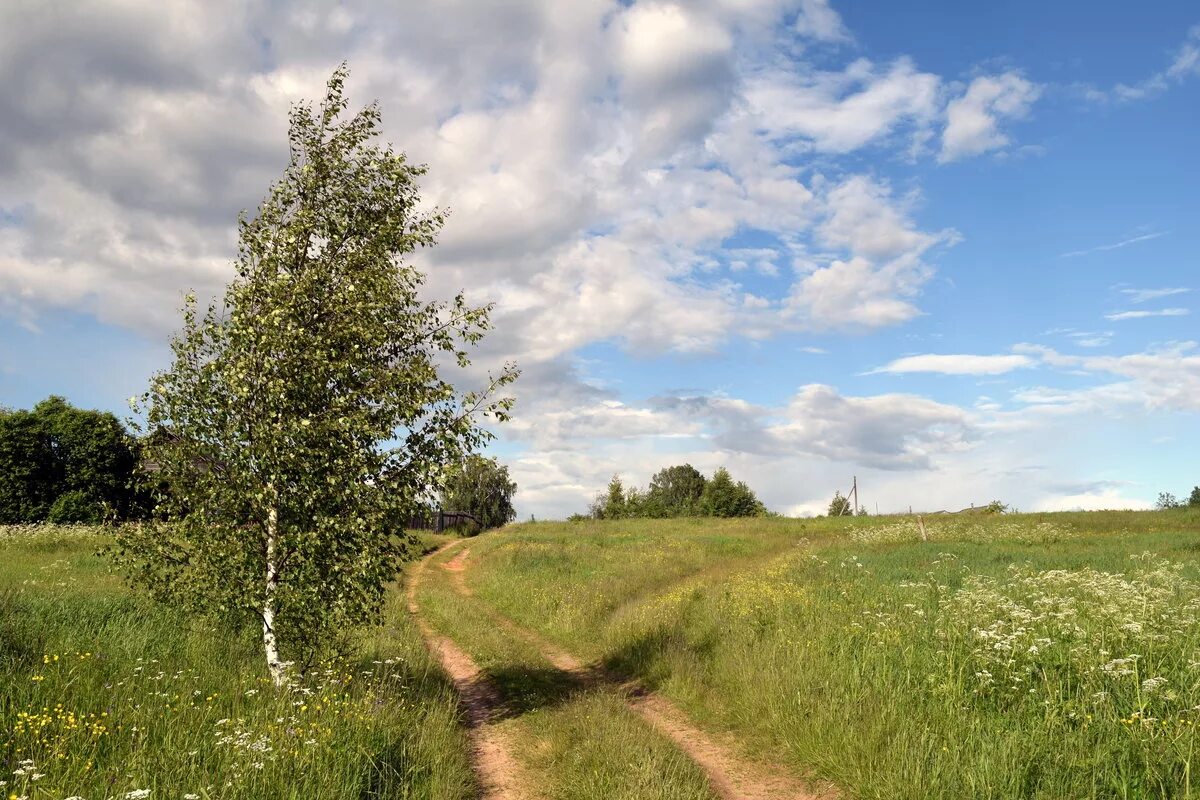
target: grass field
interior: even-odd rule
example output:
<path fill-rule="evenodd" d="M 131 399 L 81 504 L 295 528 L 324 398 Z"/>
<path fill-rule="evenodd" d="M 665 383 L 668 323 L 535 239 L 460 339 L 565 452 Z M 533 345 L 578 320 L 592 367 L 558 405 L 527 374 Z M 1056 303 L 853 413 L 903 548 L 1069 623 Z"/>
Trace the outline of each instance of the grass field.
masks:
<path fill-rule="evenodd" d="M 1187 797 L 1194 794 L 1192 768 L 1200 706 L 1200 514 L 1184 512 L 1073 514 L 935 518 L 926 522 L 930 541 L 921 541 L 916 524 L 906 519 L 592 522 L 522 526 L 472 543 L 473 568 L 466 577 L 481 599 L 568 648 L 645 679 L 710 728 L 733 732 L 752 755 L 785 761 L 833 780 L 851 796 L 886 798 L 1026 797 L 1075 798 Z"/>
<path fill-rule="evenodd" d="M 364 641 L 356 658 L 324 665 L 289 692 L 276 694 L 266 679 L 258 643 L 199 622 L 183 623 L 125 589 L 96 553 L 106 540 L 88 528 L 0 529 L 0 782 L 0 796 L 38 800 L 133 798 L 412 798 L 458 800 L 475 794 L 453 692 L 426 653 L 399 601 L 390 606 L 386 626 Z"/>
<path fill-rule="evenodd" d="M 928 542 L 907 518 L 703 520 L 642 520 L 517 525 L 465 541 L 464 595 L 437 556 L 419 591 L 423 617 L 470 655 L 504 695 L 502 729 L 518 757 L 526 797 L 704 800 L 714 796 L 697 766 L 629 709 L 616 688 L 581 685 L 550 665 L 537 647 L 496 623 L 497 612 L 575 653 L 642 681 L 680 706 L 701 727 L 732 738 L 747 757 L 835 782 L 846 798 L 1191 798 L 1200 698 L 1200 513 L 1181 511 L 927 518 Z M 0 796 L 22 798 L 217 798 L 465 798 L 477 796 L 453 689 L 426 652 L 397 592 L 384 627 L 363 640 L 355 658 L 319 668 L 292 691 L 276 695 L 266 681 L 257 642 L 196 621 L 183 623 L 125 588 L 96 552 L 106 540 L 91 528 L 0 529 Z"/>

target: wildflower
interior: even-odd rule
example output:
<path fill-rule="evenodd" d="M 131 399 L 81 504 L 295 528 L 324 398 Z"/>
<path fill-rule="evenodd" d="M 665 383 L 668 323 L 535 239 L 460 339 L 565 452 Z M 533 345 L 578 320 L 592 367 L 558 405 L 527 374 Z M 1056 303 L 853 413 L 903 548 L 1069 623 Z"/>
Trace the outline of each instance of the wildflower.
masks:
<path fill-rule="evenodd" d="M 150 796 L 152 790 L 146 789 L 137 789 L 126 793 L 124 796 L 125 800 L 144 800 Z"/>

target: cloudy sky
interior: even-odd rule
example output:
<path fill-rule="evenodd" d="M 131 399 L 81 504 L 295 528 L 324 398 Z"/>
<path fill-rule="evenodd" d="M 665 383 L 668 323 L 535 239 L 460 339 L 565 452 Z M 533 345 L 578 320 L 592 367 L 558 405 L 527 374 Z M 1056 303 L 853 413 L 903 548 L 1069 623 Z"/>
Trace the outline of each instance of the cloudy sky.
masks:
<path fill-rule="evenodd" d="M 349 62 L 354 103 L 380 100 L 387 139 L 430 168 L 424 196 L 452 213 L 438 247 L 420 257 L 435 295 L 465 288 L 476 301 L 495 301 L 497 330 L 479 354 L 480 368 L 514 358 L 522 368 L 516 417 L 491 448 L 515 473 L 521 516 L 555 517 L 580 510 L 613 473 L 641 484 L 660 466 L 687 461 L 706 471 L 725 464 L 781 513 L 814 513 L 857 474 L 868 509 L 947 508 L 999 499 L 1025 509 L 1146 506 L 1163 489 L 1185 494 L 1200 478 L 1194 455 L 1200 429 L 1200 349 L 1193 310 L 1200 310 L 1200 148 L 1200 10 L 1189 0 L 1146 2 L 844 2 L 820 0 L 447 0 L 443 2 L 284 2 L 277 0 L 54 2 L 11 0 L 0 5 L 0 390 L 0 404 L 25 408 L 50 393 L 118 413 L 165 361 L 183 290 L 217 293 L 230 276 L 237 211 L 254 208 L 286 160 L 286 108 L 296 99 L 315 98 L 336 63 Z"/>

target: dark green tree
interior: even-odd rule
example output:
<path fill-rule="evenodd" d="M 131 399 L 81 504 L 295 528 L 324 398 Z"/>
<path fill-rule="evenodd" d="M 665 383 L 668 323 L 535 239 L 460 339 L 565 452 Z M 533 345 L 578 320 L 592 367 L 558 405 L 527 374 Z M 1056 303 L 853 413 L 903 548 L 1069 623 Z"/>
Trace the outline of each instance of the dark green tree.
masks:
<path fill-rule="evenodd" d="M 700 510 L 705 516 L 724 517 L 741 517 L 764 516 L 767 510 L 744 481 L 734 482 L 728 470 L 723 467 L 716 470 L 712 478 L 706 482 L 700 501 Z"/>
<path fill-rule="evenodd" d="M 672 517 L 696 515 L 700 513 L 700 503 L 707 481 L 703 474 L 689 464 L 665 467 L 652 477 L 646 499 L 647 506 L 653 516 Z"/>
<path fill-rule="evenodd" d="M 831 517 L 851 515 L 853 512 L 849 499 L 843 496 L 839 491 L 835 491 L 835 496 L 831 499 L 827 513 Z"/>
<path fill-rule="evenodd" d="M 514 520 L 516 515 L 512 500 L 518 486 L 511 479 L 507 468 L 494 459 L 471 454 L 449 471 L 442 493 L 442 506 L 445 511 L 469 513 L 478 519 L 482 528 L 486 529 L 498 527 Z"/>
<path fill-rule="evenodd" d="M 14 411 L 2 410 L 0 414 L 0 523 L 24 523 L 44 520 L 61 487 L 61 462 L 53 448 L 48 428 L 43 419 L 28 411 Z"/>
<path fill-rule="evenodd" d="M 605 491 L 596 497 L 590 507 L 590 515 L 597 519 L 617 519 L 629 516 L 629 509 L 625 490 L 619 475 L 614 475 L 610 481 Z"/>
<path fill-rule="evenodd" d="M 75 408 L 61 397 L 53 396 L 36 405 L 31 411 L 0 412 L 0 522 L 97 522 L 128 517 L 134 509 L 135 442 L 117 418 L 110 413 Z M 61 503 L 57 502 L 65 495 L 71 495 Z"/>
<path fill-rule="evenodd" d="M 1187 505 L 1191 507 L 1200 507 L 1200 486 L 1195 486 L 1189 496 Z"/>
<path fill-rule="evenodd" d="M 153 377 L 140 405 L 148 430 L 146 460 L 156 465 L 156 480 L 171 489 L 159 497 L 156 523 L 123 532 L 116 555 L 133 579 L 167 602 L 241 623 L 258 622 L 269 672 L 277 685 L 287 680 L 289 660 L 313 655 L 359 624 L 378 620 L 385 591 L 407 549 L 407 538 L 388 534 L 388 523 L 437 495 L 446 464 L 457 462 L 489 438 L 479 416 L 505 419 L 512 402 L 494 393 L 517 376 L 509 366 L 482 391 L 462 394 L 442 376 L 448 365 L 468 366 L 468 351 L 489 329 L 489 307 L 470 307 L 461 294 L 448 303 L 422 299 L 423 274 L 404 260 L 415 249 L 432 245 L 443 220 L 441 212 L 421 210 L 418 181 L 425 171 L 377 140 L 381 115 L 375 104 L 347 116 L 344 66 L 332 75 L 321 107 L 299 104 L 290 111 L 290 162 L 252 219 L 240 219 L 235 276 L 221 301 L 201 310 L 192 296 L 185 305 L 182 331 L 172 339 L 173 365 Z"/>

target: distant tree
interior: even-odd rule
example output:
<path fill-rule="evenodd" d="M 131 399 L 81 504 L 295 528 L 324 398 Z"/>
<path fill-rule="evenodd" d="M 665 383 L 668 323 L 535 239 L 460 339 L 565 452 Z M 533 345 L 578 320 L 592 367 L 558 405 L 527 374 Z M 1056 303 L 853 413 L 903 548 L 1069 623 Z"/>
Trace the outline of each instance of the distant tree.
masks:
<path fill-rule="evenodd" d="M 672 517 L 696 515 L 700 510 L 700 503 L 707 481 L 703 474 L 689 464 L 684 464 L 664 468 L 652 477 L 647 495 L 647 506 L 654 512 L 652 516 Z"/>
<path fill-rule="evenodd" d="M 766 515 L 766 508 L 744 482 L 734 482 L 728 470 L 723 467 L 716 470 L 712 478 L 706 482 L 700 501 L 700 509 L 705 516 L 724 517 L 741 517 L 762 516 Z"/>
<path fill-rule="evenodd" d="M 236 273 L 221 302 L 201 311 L 193 296 L 186 301 L 182 331 L 172 339 L 173 364 L 153 377 L 140 405 L 149 431 L 146 456 L 169 491 L 159 496 L 159 522 L 121 533 L 117 557 L 132 578 L 164 601 L 241 624 L 260 624 L 265 662 L 276 685 L 287 682 L 289 656 L 310 658 L 357 625 L 376 620 L 409 540 L 388 534 L 387 521 L 429 499 L 439 486 L 445 465 L 460 460 L 490 436 L 477 420 L 482 413 L 504 420 L 512 402 L 492 394 L 517 376 L 508 366 L 483 392 L 461 394 L 443 377 L 447 363 L 468 366 L 468 350 L 489 330 L 488 307 L 470 308 L 461 294 L 449 303 L 422 300 L 423 273 L 403 260 L 417 248 L 432 245 L 443 220 L 440 212 L 422 212 L 417 179 L 425 172 L 377 141 L 380 113 L 374 104 L 347 119 L 343 66 L 330 78 L 322 106 L 295 105 L 290 114 L 290 162 L 252 220 L 240 219 Z"/>
<path fill-rule="evenodd" d="M 835 495 L 830 501 L 827 512 L 829 517 L 844 516 L 853 514 L 853 510 L 849 499 L 843 496 L 839 491 L 835 491 Z"/>
<path fill-rule="evenodd" d="M 1188 506 L 1193 507 L 1200 507 L 1200 486 L 1195 486 L 1189 496 L 1188 502 Z"/>
<path fill-rule="evenodd" d="M 995 500 L 988 504 L 984 509 L 985 512 L 991 514 L 1003 514 L 1009 512 L 1009 507 L 1001 501 Z"/>
<path fill-rule="evenodd" d="M 133 511 L 134 473 L 137 460 L 134 440 L 112 413 L 75 408 L 61 397 L 53 396 L 36 405 L 31 411 L 0 411 L 0 522 L 36 522 L 48 520 L 60 497 L 71 495 L 58 508 L 52 521 L 73 522 L 97 522 L 128 517 Z"/>
<path fill-rule="evenodd" d="M 1172 509 L 1181 507 L 1181 504 L 1174 494 L 1167 492 L 1161 492 L 1156 500 L 1155 507 L 1160 510 Z"/>
<path fill-rule="evenodd" d="M 486 529 L 498 527 L 514 520 L 516 516 L 512 501 L 517 487 L 510 477 L 507 467 L 499 464 L 497 459 L 471 454 L 450 470 L 442 492 L 442 506 L 445 511 L 469 513 L 478 519 L 482 528 Z"/>
<path fill-rule="evenodd" d="M 591 516 L 597 519 L 616 519 L 626 517 L 628 512 L 625 490 L 619 475 L 614 474 L 605 491 L 597 496 L 591 505 L 590 510 Z"/>

